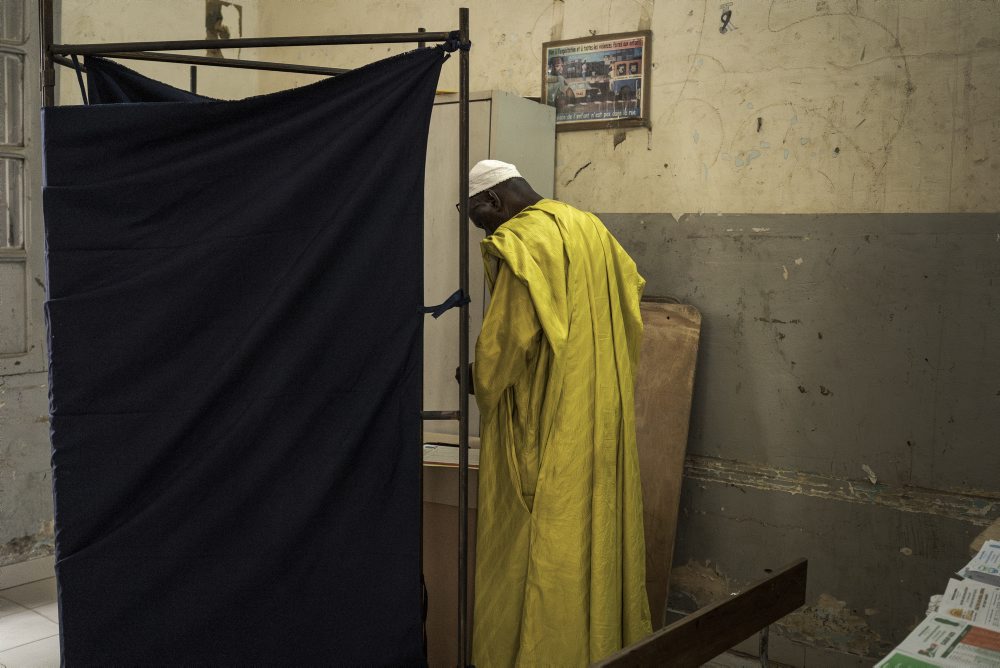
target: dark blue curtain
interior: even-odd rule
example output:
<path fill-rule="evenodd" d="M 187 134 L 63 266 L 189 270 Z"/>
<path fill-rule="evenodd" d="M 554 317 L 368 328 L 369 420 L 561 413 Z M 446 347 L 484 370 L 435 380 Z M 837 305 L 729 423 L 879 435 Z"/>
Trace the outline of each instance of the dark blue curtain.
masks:
<path fill-rule="evenodd" d="M 43 110 L 50 387 L 58 578 L 63 658 L 66 665 L 422 665 L 420 572 L 420 395 L 423 179 L 428 127 L 443 51 L 424 48 L 300 89 L 228 103 L 194 96 L 99 59 L 87 60 L 93 101 L 118 103 Z"/>
<path fill-rule="evenodd" d="M 151 79 L 117 63 L 99 57 L 85 57 L 87 96 L 89 104 L 98 104 L 156 102 L 181 102 L 213 99 L 179 89 Z"/>

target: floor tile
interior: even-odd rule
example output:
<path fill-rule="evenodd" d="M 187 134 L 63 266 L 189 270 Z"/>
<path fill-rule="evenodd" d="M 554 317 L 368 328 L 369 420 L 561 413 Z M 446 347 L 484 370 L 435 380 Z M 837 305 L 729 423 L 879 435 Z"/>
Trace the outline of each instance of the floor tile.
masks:
<path fill-rule="evenodd" d="M 59 619 L 58 614 L 58 603 L 54 602 L 33 608 L 34 612 L 42 615 L 51 621 L 58 623 Z"/>
<path fill-rule="evenodd" d="M 0 652 L 0 665 L 9 668 L 58 668 L 60 664 L 60 657 L 59 636 L 53 636 L 48 638 L 22 645 L 12 649 Z"/>
<path fill-rule="evenodd" d="M 0 617 L 0 651 L 6 650 L 35 641 L 50 637 L 59 633 L 59 625 L 31 610 Z"/>
<path fill-rule="evenodd" d="M 0 596 L 0 618 L 19 612 L 24 612 L 28 609 L 10 600 L 5 599 Z"/>
<path fill-rule="evenodd" d="M 30 609 L 57 601 L 55 577 L 53 577 L 0 591 L 0 596 Z"/>

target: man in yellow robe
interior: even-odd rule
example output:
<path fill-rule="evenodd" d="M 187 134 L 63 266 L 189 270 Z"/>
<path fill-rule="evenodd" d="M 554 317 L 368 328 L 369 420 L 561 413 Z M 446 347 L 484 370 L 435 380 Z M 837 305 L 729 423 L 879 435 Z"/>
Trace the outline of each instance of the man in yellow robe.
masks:
<path fill-rule="evenodd" d="M 482 415 L 473 642 L 473 661 L 478 668 L 497 666 L 585 666 L 651 633 L 651 621 L 646 591 L 642 504 L 634 424 L 634 380 L 642 332 L 639 302 L 645 282 L 635 264 L 597 217 L 536 193 L 511 164 L 483 160 L 470 173 L 470 220 L 488 233 L 481 245 L 492 299 L 476 347 L 472 386 Z"/>

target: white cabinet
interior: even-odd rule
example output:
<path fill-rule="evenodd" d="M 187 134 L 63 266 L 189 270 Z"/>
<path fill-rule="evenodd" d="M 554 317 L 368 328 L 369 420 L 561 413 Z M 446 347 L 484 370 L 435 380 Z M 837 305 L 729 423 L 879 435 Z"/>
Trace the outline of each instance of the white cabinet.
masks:
<path fill-rule="evenodd" d="M 475 342 L 480 330 L 487 297 L 479 246 L 484 234 L 467 221 L 460 221 L 455 206 L 458 200 L 459 107 L 457 94 L 437 95 L 431 120 L 425 180 L 424 285 L 424 304 L 439 304 L 459 288 L 459 224 L 469 225 L 470 230 L 470 361 L 473 357 Z M 514 164 L 539 194 L 549 198 L 553 194 L 555 155 L 554 108 L 504 92 L 493 91 L 470 95 L 470 167 L 482 159 L 499 159 Z M 456 307 L 437 319 L 426 316 L 424 335 L 424 410 L 457 410 L 459 401 L 455 372 L 459 356 L 458 324 L 460 311 Z M 425 431 L 457 434 L 458 422 L 432 422 L 425 425 Z M 479 416 L 474 399 L 471 403 L 470 434 L 479 434 Z"/>

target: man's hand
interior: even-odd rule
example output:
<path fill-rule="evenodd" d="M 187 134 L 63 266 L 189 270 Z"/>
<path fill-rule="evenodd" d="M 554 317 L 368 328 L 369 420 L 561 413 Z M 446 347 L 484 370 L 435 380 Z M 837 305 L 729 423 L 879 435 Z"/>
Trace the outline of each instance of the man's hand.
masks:
<path fill-rule="evenodd" d="M 475 391 L 473 377 L 473 363 L 470 362 L 468 366 L 468 390 L 470 395 L 475 395 Z M 460 366 L 456 367 L 455 376 L 456 382 L 461 383 L 460 374 Z"/>

